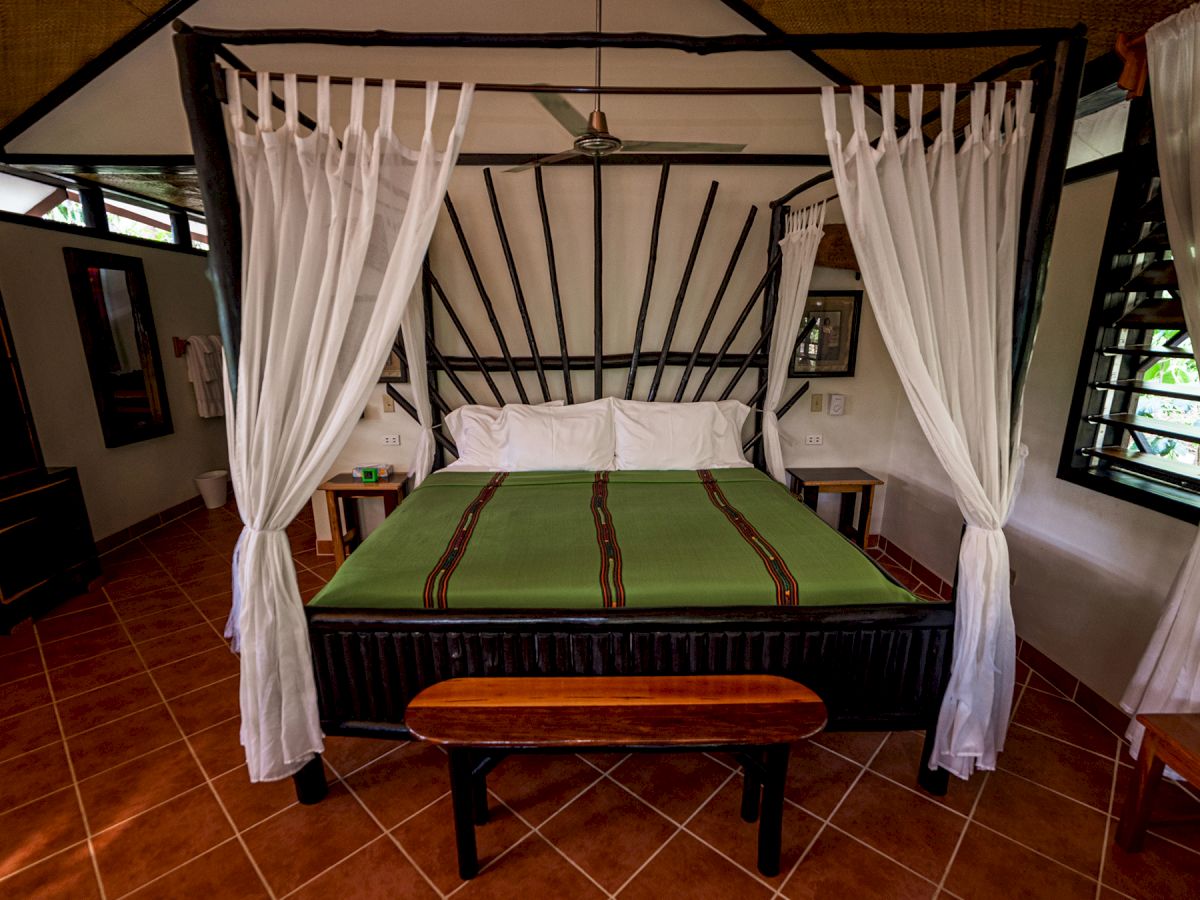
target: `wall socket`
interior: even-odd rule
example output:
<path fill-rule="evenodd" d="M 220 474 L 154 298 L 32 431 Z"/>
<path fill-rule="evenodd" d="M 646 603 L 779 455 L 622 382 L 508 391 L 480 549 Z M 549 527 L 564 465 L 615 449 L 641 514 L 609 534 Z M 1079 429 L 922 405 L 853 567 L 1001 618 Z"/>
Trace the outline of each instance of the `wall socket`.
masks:
<path fill-rule="evenodd" d="M 805 439 L 805 445 L 823 445 L 823 436 L 820 434 L 808 434 Z"/>
<path fill-rule="evenodd" d="M 819 393 L 811 394 L 811 404 L 810 408 L 812 413 L 819 413 L 823 411 L 823 394 Z"/>
<path fill-rule="evenodd" d="M 385 434 L 383 437 L 383 444 L 386 446 L 401 446 L 401 436 L 398 434 Z"/>

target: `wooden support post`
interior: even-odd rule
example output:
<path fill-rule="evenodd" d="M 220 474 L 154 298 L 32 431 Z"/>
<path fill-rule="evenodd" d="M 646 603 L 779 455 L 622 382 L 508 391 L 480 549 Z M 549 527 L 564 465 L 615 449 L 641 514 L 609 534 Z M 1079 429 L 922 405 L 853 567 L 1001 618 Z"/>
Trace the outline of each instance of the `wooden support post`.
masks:
<path fill-rule="evenodd" d="M 710 186 L 684 269 L 663 340 L 662 349 L 653 377 L 647 399 L 653 401 L 656 397 L 661 381 L 666 361 L 682 307 L 707 226 L 719 184 L 714 180 Z"/>
<path fill-rule="evenodd" d="M 568 363 L 569 356 L 562 305 L 558 281 L 552 230 L 550 224 L 543 183 L 542 166 L 534 167 L 535 184 L 546 251 L 549 279 L 559 345 L 564 383 L 566 401 L 569 405 L 574 403 L 572 380 Z"/>
<path fill-rule="evenodd" d="M 484 284 L 461 223 L 449 194 L 446 194 L 445 205 L 477 290 L 511 376 L 522 403 L 529 403 L 525 389 L 512 357 L 502 328 L 497 318 L 493 304 Z"/>
<path fill-rule="evenodd" d="M 1035 86 L 1034 103 L 1035 117 L 1022 199 L 1021 214 L 1022 231 L 1019 238 L 1017 283 L 1013 309 L 1012 414 L 1015 424 L 1040 314 L 1050 253 L 1085 62 L 1087 44 L 1084 26 L 1076 26 L 1068 37 L 1059 41 Z"/>
<path fill-rule="evenodd" d="M 109 230 L 107 220 L 107 214 L 104 197 L 100 187 L 82 182 L 77 182 L 76 186 L 80 199 L 84 223 L 86 227 L 106 234 Z"/>
<path fill-rule="evenodd" d="M 657 253 L 662 215 L 670 169 L 670 164 L 662 164 L 652 224 L 645 282 L 635 330 L 630 367 L 626 383 L 625 399 L 632 399 L 636 380 L 646 319 L 647 317 L 657 259 Z"/>
<path fill-rule="evenodd" d="M 694 345 L 693 350 L 682 375 L 673 402 L 682 402 L 686 387 L 700 353 L 730 282 L 757 214 L 757 206 L 751 206 L 749 213 L 737 240 L 722 279 L 715 294 Z"/>
<path fill-rule="evenodd" d="M 596 157 L 593 161 L 593 235 L 594 243 L 593 276 L 594 340 L 594 397 L 599 400 L 603 395 L 603 241 L 602 189 L 601 161 Z"/>
<path fill-rule="evenodd" d="M 195 163 L 209 231 L 208 273 L 215 295 L 231 393 L 236 397 L 241 328 L 241 227 L 238 196 L 221 103 L 214 57 L 216 43 L 185 29 L 176 34 L 173 39 L 178 65 L 181 91 L 195 157 Z"/>
<path fill-rule="evenodd" d="M 169 215 L 172 238 L 172 243 L 179 246 L 191 247 L 192 242 L 189 216 L 180 210 L 172 210 Z"/>
<path fill-rule="evenodd" d="M 305 805 L 314 805 L 324 799 L 328 793 L 328 786 L 320 754 L 315 754 L 312 759 L 292 776 L 298 801 Z"/>
<path fill-rule="evenodd" d="M 550 394 L 524 294 L 522 289 L 514 255 L 506 231 L 490 168 L 485 168 L 483 174 L 491 208 L 513 288 L 515 298 L 526 336 L 528 346 L 534 363 L 538 381 L 545 402 L 550 400 Z"/>

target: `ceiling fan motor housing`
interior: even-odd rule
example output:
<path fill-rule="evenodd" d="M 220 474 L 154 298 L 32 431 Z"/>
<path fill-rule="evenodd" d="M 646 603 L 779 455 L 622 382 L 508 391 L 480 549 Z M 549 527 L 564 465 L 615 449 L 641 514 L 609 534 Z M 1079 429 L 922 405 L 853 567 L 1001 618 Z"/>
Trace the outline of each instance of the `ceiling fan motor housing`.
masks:
<path fill-rule="evenodd" d="M 588 130 L 579 136 L 574 143 L 575 149 L 582 153 L 593 156 L 603 156 L 615 152 L 621 148 L 622 144 L 620 140 L 609 132 L 605 115 L 602 110 L 597 109 L 592 111 L 589 117 Z"/>

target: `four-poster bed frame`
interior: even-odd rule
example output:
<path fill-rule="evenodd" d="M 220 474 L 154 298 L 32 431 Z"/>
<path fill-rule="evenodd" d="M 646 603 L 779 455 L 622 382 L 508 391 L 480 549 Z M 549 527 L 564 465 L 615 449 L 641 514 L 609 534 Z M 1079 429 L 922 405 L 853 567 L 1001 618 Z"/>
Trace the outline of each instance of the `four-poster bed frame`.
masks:
<path fill-rule="evenodd" d="M 924 729 L 927 735 L 917 780 L 932 793 L 945 792 L 947 773 L 926 769 L 941 700 L 949 676 L 955 615 L 954 602 L 896 606 L 554 610 L 307 610 L 322 726 L 328 734 L 407 738 L 406 703 L 425 686 L 451 677 L 496 675 L 766 673 L 793 676 L 818 692 L 827 705 L 831 730 Z M 693 36 L 637 33 L 508 34 L 356 32 L 299 29 L 235 31 L 178 26 L 175 45 L 210 236 L 210 271 L 218 305 L 232 388 L 236 391 L 240 322 L 241 233 L 236 189 L 223 112 L 224 90 L 217 60 L 245 69 L 227 45 L 299 43 L 357 46 L 501 48 L 667 48 L 695 54 L 842 49 L 1027 48 L 973 80 L 993 79 L 1032 65 L 1036 119 L 1023 198 L 1013 335 L 1014 398 L 1020 396 L 1031 351 L 1084 61 L 1084 28 L 944 34 L 774 35 Z M 704 347 L 757 215 L 751 206 L 691 349 L 674 349 L 672 341 L 718 188 L 714 180 L 708 191 L 659 349 L 648 349 L 645 331 L 658 251 L 659 232 L 671 166 L 699 161 L 692 155 L 657 154 L 619 158 L 621 164 L 660 164 L 644 287 L 629 354 L 603 354 L 603 161 L 568 160 L 591 165 L 593 201 L 593 352 L 589 357 L 568 352 L 545 179 L 539 167 L 533 173 L 557 338 L 556 353 L 539 347 L 491 173 L 484 169 L 484 183 L 529 353 L 514 352 L 501 326 L 452 198 L 445 199 L 448 217 L 501 356 L 482 357 L 427 256 L 421 282 L 426 318 L 430 398 L 437 425 L 452 408 L 443 391 L 443 376 L 466 402 L 476 402 L 460 373 L 475 372 L 498 404 L 510 385 L 522 402 L 551 399 L 546 371 L 562 371 L 567 403 L 603 396 L 604 370 L 626 370 L 624 397 L 632 397 L 640 370 L 651 369 L 648 398 L 658 399 L 665 366 L 684 368 L 672 400 L 702 399 L 717 369 L 734 370 L 720 397 L 727 397 L 749 369 L 757 370 L 757 386 L 749 405 L 756 406 L 766 391 L 766 356 L 778 287 L 779 249 L 788 202 L 832 175 L 818 175 L 772 203 L 767 262 L 754 290 L 716 351 Z M 479 84 L 476 91 L 726 95 L 815 94 L 812 87 L 589 87 Z M 302 802 L 316 802 L 325 794 L 322 764 L 317 758 L 294 777 Z M 469 354 L 448 357 L 438 350 L 434 311 L 444 311 Z M 730 348 L 761 298 L 759 335 L 745 354 Z M 756 412 L 754 435 L 746 445 L 757 465 L 763 465 L 761 412 Z M 778 164 L 778 159 L 722 154 L 721 164 Z M 512 164 L 512 154 L 472 154 L 473 164 Z M 440 428 L 435 428 L 439 464 L 454 446 Z M 796 156 L 797 165 L 829 164 L 825 155 Z M 804 384 L 777 411 L 786 414 L 808 387 Z M 389 385 L 388 392 L 414 417 L 417 410 Z M 589 386 L 571 375 L 577 371 L 591 371 Z M 521 377 L 534 372 L 535 391 Z M 698 387 L 687 395 L 699 367 Z"/>

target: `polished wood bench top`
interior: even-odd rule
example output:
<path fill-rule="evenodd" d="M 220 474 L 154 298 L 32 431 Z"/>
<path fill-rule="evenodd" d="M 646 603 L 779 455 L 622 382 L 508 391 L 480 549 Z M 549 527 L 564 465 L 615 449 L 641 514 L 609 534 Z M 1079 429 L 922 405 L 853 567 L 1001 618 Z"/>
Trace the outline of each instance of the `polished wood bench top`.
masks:
<path fill-rule="evenodd" d="M 827 718 L 824 704 L 814 692 L 793 680 L 770 675 L 719 675 L 711 676 L 651 676 L 462 678 L 440 682 L 421 691 L 407 706 L 404 723 L 416 737 L 449 746 L 492 747 L 530 747 L 760 745 L 791 742 L 811 736 L 823 728 Z"/>

